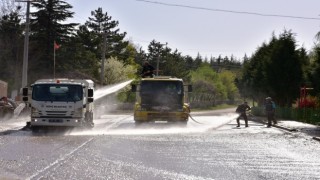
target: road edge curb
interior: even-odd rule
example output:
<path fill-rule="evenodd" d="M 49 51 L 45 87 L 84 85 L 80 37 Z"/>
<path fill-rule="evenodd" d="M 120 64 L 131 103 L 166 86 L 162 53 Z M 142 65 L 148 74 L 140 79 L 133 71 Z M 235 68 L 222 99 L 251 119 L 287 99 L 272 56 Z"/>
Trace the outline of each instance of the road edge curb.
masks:
<path fill-rule="evenodd" d="M 282 126 L 276 125 L 271 125 L 274 127 L 285 130 L 290 132 L 294 132 L 298 131 L 298 130 L 294 128 L 290 128 Z M 261 119 L 259 118 L 255 118 L 250 120 L 255 121 L 265 125 L 266 125 L 268 124 Z"/>

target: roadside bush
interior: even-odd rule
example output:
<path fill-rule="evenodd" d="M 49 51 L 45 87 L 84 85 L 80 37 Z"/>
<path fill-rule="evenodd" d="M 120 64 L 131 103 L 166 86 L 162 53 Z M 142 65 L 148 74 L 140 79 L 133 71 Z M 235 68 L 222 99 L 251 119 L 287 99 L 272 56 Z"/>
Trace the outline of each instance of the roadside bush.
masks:
<path fill-rule="evenodd" d="M 308 96 L 304 99 L 297 99 L 293 107 L 298 108 L 320 108 L 320 107 L 319 104 L 320 106 L 319 99 L 316 97 L 312 96 Z"/>

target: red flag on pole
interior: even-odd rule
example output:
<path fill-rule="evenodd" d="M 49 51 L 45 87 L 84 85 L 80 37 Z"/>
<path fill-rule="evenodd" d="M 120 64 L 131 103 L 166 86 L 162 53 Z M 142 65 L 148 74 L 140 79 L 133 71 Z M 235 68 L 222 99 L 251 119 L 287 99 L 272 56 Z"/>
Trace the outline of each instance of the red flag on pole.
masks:
<path fill-rule="evenodd" d="M 54 50 L 53 54 L 54 64 L 54 79 L 55 77 L 55 55 L 56 57 L 55 53 L 56 55 L 55 51 L 60 48 L 60 45 L 55 42 L 57 41 L 54 41 Z"/>
<path fill-rule="evenodd" d="M 54 41 L 54 49 L 56 50 L 60 48 L 60 45 L 58 44 Z"/>

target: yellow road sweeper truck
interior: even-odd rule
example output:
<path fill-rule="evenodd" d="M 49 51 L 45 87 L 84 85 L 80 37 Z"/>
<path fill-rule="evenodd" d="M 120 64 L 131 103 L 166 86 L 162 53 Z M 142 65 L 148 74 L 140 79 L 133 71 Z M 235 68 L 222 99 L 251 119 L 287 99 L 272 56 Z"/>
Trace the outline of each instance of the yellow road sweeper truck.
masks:
<path fill-rule="evenodd" d="M 134 106 L 134 121 L 138 124 L 144 122 L 165 121 L 170 122 L 174 122 L 187 123 L 188 119 L 189 119 L 190 109 L 188 102 L 188 93 L 192 91 L 192 85 L 185 85 L 182 79 L 166 76 L 157 76 L 152 78 L 142 78 L 138 85 L 132 85 L 132 92 L 136 92 L 136 102 Z"/>

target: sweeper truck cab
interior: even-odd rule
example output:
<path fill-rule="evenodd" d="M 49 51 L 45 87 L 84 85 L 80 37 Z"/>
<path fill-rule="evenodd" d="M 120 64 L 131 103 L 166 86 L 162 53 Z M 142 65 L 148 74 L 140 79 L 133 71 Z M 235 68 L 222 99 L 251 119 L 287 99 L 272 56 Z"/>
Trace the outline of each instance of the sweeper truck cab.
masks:
<path fill-rule="evenodd" d="M 93 98 L 94 84 L 92 80 L 68 79 L 41 79 L 32 84 L 30 89 L 28 88 L 23 88 L 23 99 L 29 106 L 31 110 L 31 115 L 30 128 L 35 131 L 42 127 L 94 127 L 93 118 Z"/>

